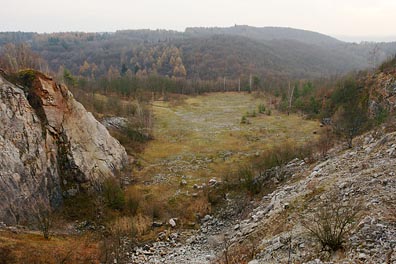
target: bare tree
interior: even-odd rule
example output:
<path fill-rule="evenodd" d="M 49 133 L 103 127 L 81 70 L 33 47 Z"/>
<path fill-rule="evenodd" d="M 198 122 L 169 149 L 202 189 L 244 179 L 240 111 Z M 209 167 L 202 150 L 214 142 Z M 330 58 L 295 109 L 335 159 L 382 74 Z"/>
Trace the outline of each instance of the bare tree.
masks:
<path fill-rule="evenodd" d="M 9 43 L 2 47 L 0 55 L 0 66 L 6 70 L 12 72 L 16 72 L 20 70 L 29 68 L 39 70 L 44 72 L 48 72 L 48 64 L 37 54 L 32 51 L 28 45 L 24 44 L 13 44 Z"/>
<path fill-rule="evenodd" d="M 333 128 L 329 125 L 324 124 L 324 132 L 321 134 L 319 139 L 317 143 L 317 148 L 320 153 L 322 158 L 325 158 L 328 152 L 333 145 L 334 143 Z"/>
<path fill-rule="evenodd" d="M 378 62 L 379 58 L 379 54 L 380 50 L 378 43 L 376 43 L 373 48 L 369 53 L 369 61 L 373 69 L 376 69 L 377 67 Z"/>
<path fill-rule="evenodd" d="M 38 228 L 42 233 L 44 238 L 48 240 L 50 237 L 50 231 L 52 227 L 53 221 L 53 217 L 52 210 L 47 206 L 43 205 L 39 205 L 35 212 L 35 216 Z"/>
<path fill-rule="evenodd" d="M 223 245 L 223 251 L 225 264 L 229 264 L 230 262 L 229 255 L 229 251 L 231 244 L 231 242 L 229 238 L 228 234 L 224 234 L 222 243 Z"/>
<path fill-rule="evenodd" d="M 294 92 L 295 86 L 291 87 L 290 81 L 289 80 L 288 87 L 289 98 L 288 111 L 288 115 L 290 114 L 292 103 Z"/>

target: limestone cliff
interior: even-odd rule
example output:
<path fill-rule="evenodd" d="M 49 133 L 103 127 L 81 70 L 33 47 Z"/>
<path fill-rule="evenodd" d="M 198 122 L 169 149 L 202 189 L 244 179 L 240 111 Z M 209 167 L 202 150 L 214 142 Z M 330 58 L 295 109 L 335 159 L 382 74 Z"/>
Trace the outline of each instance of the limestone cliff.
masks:
<path fill-rule="evenodd" d="M 0 72 L 0 221 L 11 223 L 26 220 L 38 204 L 44 204 L 56 207 L 60 205 L 64 197 L 83 189 L 98 189 L 101 182 L 108 177 L 114 177 L 114 173 L 124 167 L 127 161 L 127 155 L 124 149 L 117 140 L 110 136 L 106 128 L 95 119 L 81 104 L 76 101 L 70 91 L 63 85 L 57 84 L 50 78 L 40 73 L 28 70 L 11 77 Z"/>

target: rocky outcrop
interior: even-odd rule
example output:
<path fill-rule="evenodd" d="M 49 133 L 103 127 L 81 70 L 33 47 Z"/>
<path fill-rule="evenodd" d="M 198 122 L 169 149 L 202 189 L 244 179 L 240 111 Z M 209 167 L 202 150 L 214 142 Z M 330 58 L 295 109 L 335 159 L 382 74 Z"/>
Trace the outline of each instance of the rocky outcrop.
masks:
<path fill-rule="evenodd" d="M 100 189 L 100 183 L 109 177 L 114 177 L 114 173 L 124 167 L 127 162 L 127 155 L 124 148 L 108 132 L 105 127 L 101 124 L 75 100 L 67 87 L 57 84 L 50 78 L 40 73 L 29 70 L 19 73 L 12 83 L 7 80 L 4 73 L 0 75 L 0 220 L 9 223 L 19 222 L 27 219 L 33 210 L 40 206 L 50 205 L 55 208 L 60 205 L 64 197 L 77 192 L 82 189 Z"/>
<path fill-rule="evenodd" d="M 395 70 L 391 71 L 383 71 L 375 73 L 367 77 L 365 81 L 365 85 L 368 89 L 369 93 L 369 112 L 372 117 L 380 115 L 384 112 L 388 112 L 393 113 L 396 109 L 396 71 Z"/>

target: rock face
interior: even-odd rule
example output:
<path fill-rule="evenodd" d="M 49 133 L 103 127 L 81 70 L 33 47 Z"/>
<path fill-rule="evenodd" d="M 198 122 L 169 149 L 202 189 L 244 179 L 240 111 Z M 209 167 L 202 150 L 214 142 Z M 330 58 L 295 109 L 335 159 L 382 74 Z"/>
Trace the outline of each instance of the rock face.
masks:
<path fill-rule="evenodd" d="M 366 78 L 365 82 L 365 86 L 369 88 L 369 108 L 371 116 L 375 116 L 379 114 L 384 110 L 391 113 L 394 113 L 396 109 L 396 70 L 391 71 L 382 71 L 374 74 Z"/>
<path fill-rule="evenodd" d="M 115 172 L 127 164 L 127 154 L 118 141 L 111 137 L 107 130 L 79 103 L 75 100 L 69 90 L 65 86 L 57 84 L 50 78 L 40 73 L 32 71 L 27 71 L 20 74 L 21 79 L 29 81 L 22 86 L 11 83 L 0 73 L 0 220 L 9 223 L 19 222 L 29 218 L 29 214 L 40 205 L 50 205 L 55 208 L 62 203 L 63 197 L 82 189 L 98 189 L 102 181 L 109 177 L 114 177 Z"/>

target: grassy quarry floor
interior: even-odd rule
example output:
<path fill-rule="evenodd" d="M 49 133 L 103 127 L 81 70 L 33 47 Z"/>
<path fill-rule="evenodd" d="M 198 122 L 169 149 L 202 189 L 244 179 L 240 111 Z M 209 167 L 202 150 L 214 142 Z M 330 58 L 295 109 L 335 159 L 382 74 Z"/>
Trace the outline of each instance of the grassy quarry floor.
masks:
<path fill-rule="evenodd" d="M 193 215 L 198 212 L 204 213 L 210 209 L 206 203 L 202 193 L 192 187 L 208 183 L 211 178 L 220 181 L 224 175 L 246 164 L 252 156 L 256 156 L 277 145 L 287 142 L 301 144 L 311 141 L 315 138 L 313 132 L 319 130 L 319 122 L 306 120 L 297 115 L 289 115 L 282 114 L 270 108 L 266 97 L 255 94 L 230 92 L 231 93 L 215 93 L 185 98 L 176 102 L 153 101 L 154 120 L 154 138 L 136 160 L 140 168 L 133 173 L 137 183 L 129 187 L 128 192 L 133 193 L 139 192 L 145 195 L 146 199 L 158 204 L 159 210 L 166 211 L 157 213 L 157 218 L 176 217 L 186 218 L 194 222 Z M 256 117 L 248 117 L 249 124 L 241 124 L 241 119 L 247 112 L 251 112 L 256 111 Z M 267 109 L 271 109 L 271 115 L 257 113 L 259 104 L 264 104 Z"/>

